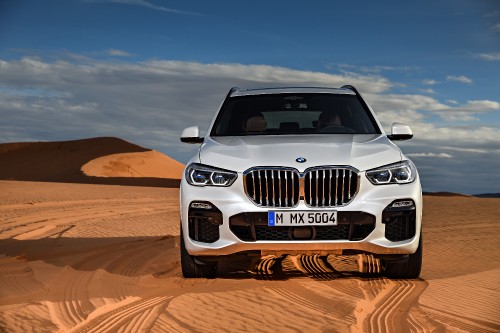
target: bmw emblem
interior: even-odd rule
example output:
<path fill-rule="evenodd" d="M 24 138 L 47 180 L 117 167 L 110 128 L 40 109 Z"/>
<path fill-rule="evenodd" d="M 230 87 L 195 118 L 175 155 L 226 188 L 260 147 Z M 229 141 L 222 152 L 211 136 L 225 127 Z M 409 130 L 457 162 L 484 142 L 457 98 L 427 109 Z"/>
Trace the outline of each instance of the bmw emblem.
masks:
<path fill-rule="evenodd" d="M 301 163 L 307 162 L 305 161 L 307 160 L 303 157 L 298 157 L 297 159 L 296 157 L 296 162 Z"/>

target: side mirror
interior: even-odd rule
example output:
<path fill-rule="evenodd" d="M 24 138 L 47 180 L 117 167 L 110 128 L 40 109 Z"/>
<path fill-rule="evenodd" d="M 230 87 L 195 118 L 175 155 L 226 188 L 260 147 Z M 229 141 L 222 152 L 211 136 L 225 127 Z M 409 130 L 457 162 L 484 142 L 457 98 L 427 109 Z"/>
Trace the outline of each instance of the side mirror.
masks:
<path fill-rule="evenodd" d="M 411 129 L 408 125 L 401 123 L 396 122 L 392 124 L 391 133 L 388 137 L 389 139 L 394 141 L 399 140 L 407 140 L 412 138 L 413 137 L 413 133 Z"/>
<path fill-rule="evenodd" d="M 204 139 L 199 137 L 199 130 L 198 126 L 194 126 L 192 127 L 188 127 L 183 130 L 180 138 L 181 142 L 188 143 L 192 144 L 203 143 Z"/>

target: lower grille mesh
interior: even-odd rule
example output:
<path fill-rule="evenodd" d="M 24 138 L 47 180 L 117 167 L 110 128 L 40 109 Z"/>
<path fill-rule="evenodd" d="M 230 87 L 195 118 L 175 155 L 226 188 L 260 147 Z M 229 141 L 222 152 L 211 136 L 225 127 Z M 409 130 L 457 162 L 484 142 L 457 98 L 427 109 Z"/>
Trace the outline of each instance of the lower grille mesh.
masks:
<path fill-rule="evenodd" d="M 382 216 L 382 223 L 385 224 L 385 237 L 389 240 L 394 242 L 407 240 L 413 238 L 416 234 L 416 211 L 413 205 L 410 209 L 398 208 L 393 208 L 389 206 L 383 211 Z"/>
<path fill-rule="evenodd" d="M 193 207 L 193 203 L 190 203 L 190 207 L 188 211 L 188 221 L 189 237 L 193 240 L 206 243 L 214 243 L 220 238 L 219 225 L 222 225 L 223 217 L 221 211 L 211 203 L 207 202 L 194 202 L 194 209 Z M 195 204 L 204 204 L 212 208 L 197 208 Z"/>
<path fill-rule="evenodd" d="M 219 239 L 219 225 L 212 223 L 205 218 L 193 217 L 189 217 L 189 234 L 191 239 L 201 242 L 209 243 L 213 243 Z"/>
<path fill-rule="evenodd" d="M 416 234 L 416 226 L 415 219 L 405 218 L 385 225 L 385 236 L 388 240 L 393 241 L 401 241 L 413 238 Z"/>
<path fill-rule="evenodd" d="M 287 241 L 294 240 L 295 229 L 307 228 L 310 232 L 310 236 L 306 238 L 296 238 L 305 241 L 330 240 L 344 240 L 357 241 L 366 238 L 375 228 L 375 216 L 362 212 L 338 212 L 338 225 L 334 226 L 316 226 L 294 227 L 271 227 L 267 225 L 267 213 L 241 213 L 230 217 L 229 222 L 230 229 L 241 241 Z"/>

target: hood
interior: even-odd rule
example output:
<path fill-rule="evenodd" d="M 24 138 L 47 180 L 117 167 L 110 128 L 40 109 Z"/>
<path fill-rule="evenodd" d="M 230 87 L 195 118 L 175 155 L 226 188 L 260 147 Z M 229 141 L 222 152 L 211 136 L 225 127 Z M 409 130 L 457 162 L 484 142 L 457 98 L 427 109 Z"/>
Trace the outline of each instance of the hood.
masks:
<path fill-rule="evenodd" d="M 290 135 L 268 136 L 220 137 L 206 137 L 204 143 L 200 148 L 200 163 L 240 172 L 256 166 L 277 166 L 294 167 L 301 172 L 310 167 L 326 165 L 338 165 L 351 166 L 361 171 L 400 161 L 401 157 L 401 152 L 398 147 L 389 140 L 385 135 L 357 134 L 338 134 L 334 135 Z M 303 163 L 295 162 L 298 157 L 302 157 L 307 160 Z"/>

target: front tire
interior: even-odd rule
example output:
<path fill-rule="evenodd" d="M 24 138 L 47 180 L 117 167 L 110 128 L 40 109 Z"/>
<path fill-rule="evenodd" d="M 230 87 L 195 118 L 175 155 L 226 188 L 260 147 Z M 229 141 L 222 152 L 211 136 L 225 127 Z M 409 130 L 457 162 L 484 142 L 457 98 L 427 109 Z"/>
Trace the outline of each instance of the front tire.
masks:
<path fill-rule="evenodd" d="M 422 239 L 422 235 L 420 235 L 419 245 L 415 253 L 409 255 L 408 261 L 404 263 L 394 263 L 386 262 L 385 274 L 388 278 L 395 279 L 411 279 L 418 278 L 421 272 L 423 252 Z"/>
<path fill-rule="evenodd" d="M 198 263 L 194 256 L 192 256 L 186 251 L 183 233 L 181 227 L 180 242 L 180 248 L 181 264 L 182 274 L 184 278 L 216 278 L 217 265 L 213 263 Z"/>

